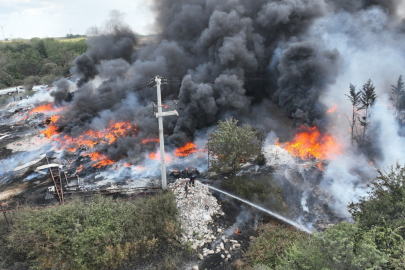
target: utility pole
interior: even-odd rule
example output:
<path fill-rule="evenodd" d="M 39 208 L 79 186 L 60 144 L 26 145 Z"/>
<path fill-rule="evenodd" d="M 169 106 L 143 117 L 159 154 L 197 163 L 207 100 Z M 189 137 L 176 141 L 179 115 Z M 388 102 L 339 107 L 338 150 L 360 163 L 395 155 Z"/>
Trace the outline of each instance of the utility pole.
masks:
<path fill-rule="evenodd" d="M 166 172 L 165 159 L 164 140 L 163 121 L 163 117 L 166 116 L 177 115 L 178 117 L 178 113 L 176 110 L 164 112 L 162 111 L 161 90 L 162 78 L 159 76 L 155 76 L 155 80 L 157 89 L 157 113 L 155 113 L 156 118 L 158 118 L 159 130 L 160 153 L 161 157 L 161 165 L 162 185 L 162 189 L 165 190 L 167 189 Z"/>

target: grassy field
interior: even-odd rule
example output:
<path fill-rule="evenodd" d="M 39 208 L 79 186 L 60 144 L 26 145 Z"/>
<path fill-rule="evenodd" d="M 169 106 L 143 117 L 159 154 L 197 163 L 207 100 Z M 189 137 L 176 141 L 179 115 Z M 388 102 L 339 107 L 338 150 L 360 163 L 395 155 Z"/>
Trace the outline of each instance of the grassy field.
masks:
<path fill-rule="evenodd" d="M 87 39 L 84 37 L 79 37 L 77 38 L 64 38 L 58 39 L 58 41 L 63 42 L 76 42 Z"/>

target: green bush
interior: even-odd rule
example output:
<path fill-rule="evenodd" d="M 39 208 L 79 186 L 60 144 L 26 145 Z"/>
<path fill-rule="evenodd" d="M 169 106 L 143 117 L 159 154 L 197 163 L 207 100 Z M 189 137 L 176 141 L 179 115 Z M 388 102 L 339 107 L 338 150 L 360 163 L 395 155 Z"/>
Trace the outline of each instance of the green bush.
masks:
<path fill-rule="evenodd" d="M 258 164 L 256 165 L 262 166 L 266 164 L 266 159 L 263 153 L 261 151 L 256 158 L 255 160 L 255 164 Z"/>
<path fill-rule="evenodd" d="M 40 269 L 54 268 L 63 269 L 114 269 L 121 265 L 125 260 L 137 261 L 149 258 L 155 255 L 163 248 L 167 250 L 180 248 L 179 243 L 174 238 L 180 234 L 180 227 L 178 221 L 178 211 L 174 196 L 170 191 L 147 199 L 139 199 L 136 203 L 130 202 L 112 202 L 110 198 L 97 197 L 85 204 L 78 200 L 73 201 L 64 205 L 41 210 L 29 210 L 22 213 L 14 220 L 8 242 L 9 247 L 16 252 L 26 255 Z"/>
<path fill-rule="evenodd" d="M 259 269 L 274 269 L 274 267 L 280 263 L 280 258 L 288 248 L 292 246 L 296 241 L 308 238 L 308 235 L 289 226 L 285 226 L 274 223 L 267 223 L 259 226 L 258 230 L 259 236 L 252 240 L 248 249 L 244 255 L 244 260 L 248 267 L 253 267 L 254 270 Z"/>
<path fill-rule="evenodd" d="M 310 269 L 317 270 L 326 269 L 330 270 L 334 269 L 338 270 L 345 269 L 357 270 L 370 269 L 386 269 L 389 255 L 379 250 L 375 241 L 376 231 L 362 231 L 354 224 L 345 222 L 326 229 L 323 233 L 315 233 L 308 238 L 296 242 L 292 247 L 288 249 L 285 256 L 279 260 L 281 262 L 275 269 L 279 270 Z"/>
<path fill-rule="evenodd" d="M 221 188 L 229 192 L 247 200 L 252 201 L 257 201 L 260 203 L 264 203 L 274 211 L 283 212 L 287 210 L 287 206 L 284 201 L 282 197 L 281 189 L 276 186 L 273 182 L 270 176 L 265 176 L 263 175 L 257 176 L 233 176 L 223 180 L 221 183 Z"/>

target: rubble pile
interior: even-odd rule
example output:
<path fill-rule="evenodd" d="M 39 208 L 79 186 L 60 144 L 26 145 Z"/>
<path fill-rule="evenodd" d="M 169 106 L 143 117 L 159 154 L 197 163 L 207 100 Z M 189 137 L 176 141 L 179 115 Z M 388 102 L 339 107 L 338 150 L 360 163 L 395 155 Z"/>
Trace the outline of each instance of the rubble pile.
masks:
<path fill-rule="evenodd" d="M 212 229 L 210 229 L 209 223 L 212 223 L 212 218 L 214 215 L 223 214 L 220 207 L 217 202 L 217 200 L 209 191 L 207 186 L 201 185 L 201 182 L 196 181 L 194 186 L 189 186 L 189 193 L 187 197 L 184 189 L 185 185 L 190 180 L 182 178 L 178 178 L 175 182 L 168 185 L 168 188 L 172 189 L 176 197 L 177 206 L 180 210 L 181 225 L 184 233 L 180 240 L 183 243 L 190 242 L 194 250 L 205 245 L 205 244 L 217 240 Z"/>
<path fill-rule="evenodd" d="M 293 168 L 296 163 L 294 159 L 288 151 L 277 145 L 273 145 L 269 144 L 264 147 L 264 155 L 267 161 L 267 165 L 270 166 L 278 167 L 283 165 L 287 165 Z"/>
<path fill-rule="evenodd" d="M 226 239 L 226 235 L 233 234 L 233 230 L 230 234 L 229 228 L 222 228 L 213 222 L 215 216 L 225 215 L 215 197 L 209 191 L 207 186 L 203 185 L 198 181 L 195 181 L 195 186 L 189 187 L 189 192 L 186 199 L 185 184 L 189 183 L 189 179 L 179 178 L 175 182 L 168 185 L 168 188 L 172 189 L 176 197 L 177 206 L 180 210 L 181 225 L 184 232 L 180 240 L 183 244 L 190 243 L 193 250 L 201 250 L 197 257 L 201 260 L 212 254 L 219 254 L 226 263 L 232 258 L 231 252 L 235 251 L 241 247 L 237 240 Z"/>

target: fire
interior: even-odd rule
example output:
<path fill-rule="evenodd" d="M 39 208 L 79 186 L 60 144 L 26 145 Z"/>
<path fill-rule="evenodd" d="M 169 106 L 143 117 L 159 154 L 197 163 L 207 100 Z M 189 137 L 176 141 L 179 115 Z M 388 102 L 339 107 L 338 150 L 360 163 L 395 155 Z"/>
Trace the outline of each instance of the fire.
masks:
<path fill-rule="evenodd" d="M 30 114 L 37 112 L 38 113 L 42 113 L 50 111 L 54 110 L 53 109 L 53 103 L 50 103 L 46 105 L 39 106 L 35 108 L 30 111 Z"/>
<path fill-rule="evenodd" d="M 174 151 L 174 155 L 177 157 L 185 157 L 190 155 L 194 153 L 197 153 L 203 150 L 201 149 L 197 149 L 197 147 L 194 143 L 190 142 L 184 146 L 179 148 Z"/>
<path fill-rule="evenodd" d="M 144 145 L 150 142 L 159 142 L 159 139 L 145 139 L 143 140 L 142 141 L 143 146 Z"/>
<path fill-rule="evenodd" d="M 160 151 L 155 152 L 149 154 L 149 159 L 153 160 L 157 160 L 160 161 Z M 165 160 L 166 162 L 170 162 L 172 159 L 171 157 L 166 154 L 165 155 Z"/>
<path fill-rule="evenodd" d="M 235 234 L 239 234 L 239 231 L 237 227 L 234 232 Z"/>
<path fill-rule="evenodd" d="M 54 125 L 50 125 L 46 130 L 40 132 L 40 133 L 45 134 L 46 138 L 50 139 L 53 136 L 58 134 L 59 133 L 58 131 L 58 127 Z"/>
<path fill-rule="evenodd" d="M 285 144 L 284 148 L 293 155 L 297 157 L 301 157 L 303 159 L 308 159 L 312 158 L 321 159 L 326 159 L 332 156 L 341 154 L 339 146 L 330 135 L 326 134 L 322 135 L 316 127 L 301 127 L 302 131 L 295 134 L 293 141 L 289 142 Z"/>
<path fill-rule="evenodd" d="M 64 107 L 56 108 L 52 107 L 54 106 L 54 103 L 50 103 L 46 105 L 43 105 L 36 107 L 30 111 L 29 112 L 28 114 L 30 115 L 34 113 L 56 113 L 61 111 L 65 109 Z"/>
<path fill-rule="evenodd" d="M 112 145 L 118 138 L 136 135 L 137 137 L 137 127 L 128 122 L 110 122 L 109 126 L 102 130 L 87 130 L 81 135 L 74 138 L 69 135 L 65 135 L 59 134 L 59 127 L 56 125 L 60 118 L 59 114 L 51 117 L 50 122 L 46 130 L 40 132 L 45 134 L 47 138 L 51 139 L 59 143 L 59 149 L 65 149 L 71 152 L 76 152 L 80 148 L 85 147 L 88 149 L 92 149 L 99 144 L 105 144 Z M 108 159 L 107 155 L 96 152 L 92 153 L 87 153 L 83 156 L 90 156 L 92 161 L 97 162 L 92 166 L 98 168 L 116 163 L 116 161 Z M 53 136 L 58 135 L 60 136 Z"/>
<path fill-rule="evenodd" d="M 338 108 L 337 104 L 334 104 L 332 108 L 331 108 L 326 112 L 327 114 L 334 113 L 337 109 Z"/>
<path fill-rule="evenodd" d="M 116 162 L 110 159 L 109 159 L 107 155 L 98 153 L 99 152 L 93 152 L 95 153 L 90 153 L 84 154 L 84 156 L 88 156 L 90 157 L 92 161 L 97 162 L 91 166 L 94 167 L 100 168 L 106 166 L 111 165 L 115 163 Z"/>
<path fill-rule="evenodd" d="M 320 171 L 324 171 L 324 168 L 322 162 L 318 162 L 317 165 L 317 166 Z"/>

